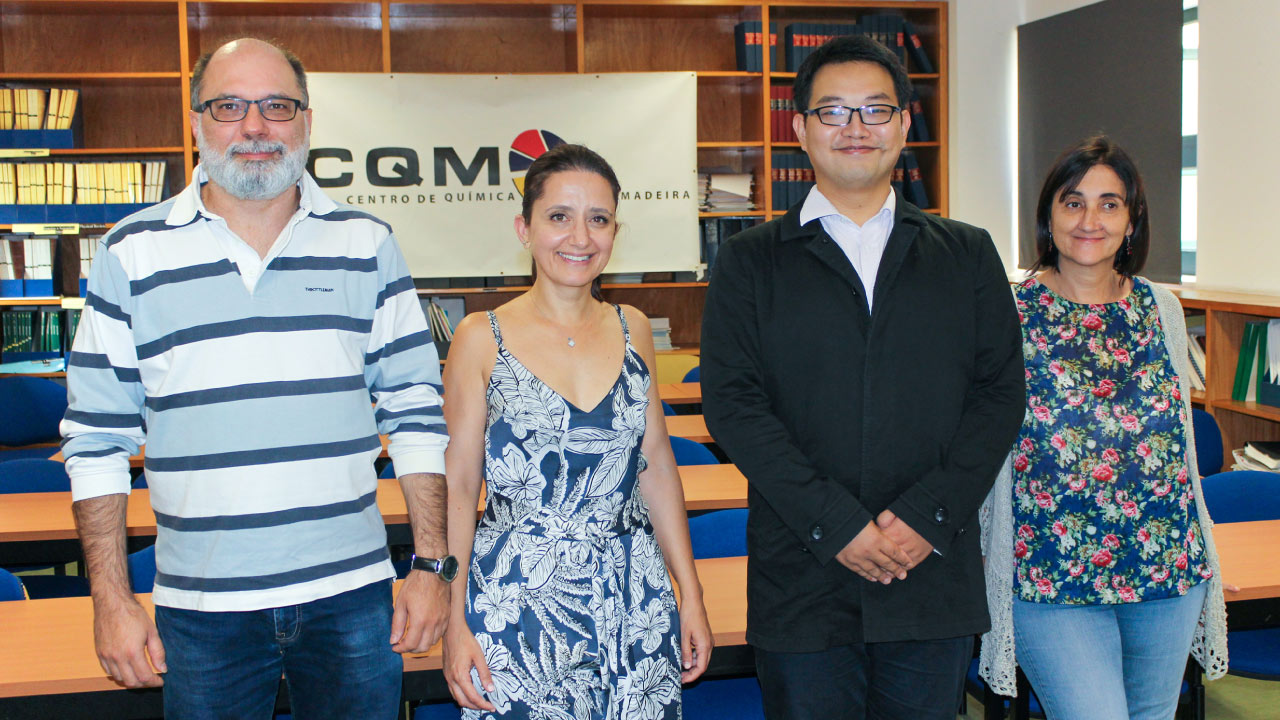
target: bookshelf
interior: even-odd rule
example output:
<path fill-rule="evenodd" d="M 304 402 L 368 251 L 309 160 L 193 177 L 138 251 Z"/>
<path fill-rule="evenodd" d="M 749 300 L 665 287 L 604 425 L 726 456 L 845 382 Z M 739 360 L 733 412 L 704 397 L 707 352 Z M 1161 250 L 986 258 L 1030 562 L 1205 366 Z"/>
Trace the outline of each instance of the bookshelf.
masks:
<path fill-rule="evenodd" d="M 1184 310 L 1205 315 L 1207 371 L 1205 393 L 1193 396 L 1193 401 L 1201 405 L 1214 416 L 1222 431 L 1227 465 L 1231 464 L 1230 450 L 1242 447 L 1247 441 L 1280 440 L 1280 408 L 1253 402 L 1238 402 L 1230 398 L 1246 322 L 1280 317 L 1280 296 L 1271 296 L 1171 287 L 1181 300 Z"/>
<path fill-rule="evenodd" d="M 948 2 L 833 0 L 738 2 L 727 0 L 601 0 L 573 3 L 519 0 L 198 0 L 0 0 L 0 82 L 17 87 L 67 87 L 81 90 L 77 149 L 53 153 L 77 158 L 164 160 L 168 163 L 167 197 L 183 188 L 198 160 L 186 113 L 191 67 L 202 53 L 231 37 L 250 34 L 275 38 L 298 53 L 310 70 L 323 72 L 576 73 L 695 71 L 698 79 L 698 166 L 723 166 L 755 176 L 757 212 L 733 215 L 772 219 L 771 158 L 774 152 L 800 153 L 796 144 L 776 143 L 770 135 L 770 88 L 794 81 L 794 72 L 743 72 L 737 68 L 733 26 L 746 20 L 777 23 L 781 51 L 783 27 L 793 22 L 852 22 L 868 12 L 900 12 L 915 25 L 938 72 L 910 75 L 923 101 L 936 143 L 914 144 L 935 213 L 948 214 Z M 634 304 L 647 314 L 672 318 L 673 342 L 687 346 L 697 341 L 705 284 L 648 283 L 609 289 L 609 298 Z M 509 287 L 465 293 L 468 311 L 484 310 L 518 291 Z M 461 290 L 421 290 L 424 296 L 457 296 Z M 104 47 L 103 29 L 116 39 Z"/>

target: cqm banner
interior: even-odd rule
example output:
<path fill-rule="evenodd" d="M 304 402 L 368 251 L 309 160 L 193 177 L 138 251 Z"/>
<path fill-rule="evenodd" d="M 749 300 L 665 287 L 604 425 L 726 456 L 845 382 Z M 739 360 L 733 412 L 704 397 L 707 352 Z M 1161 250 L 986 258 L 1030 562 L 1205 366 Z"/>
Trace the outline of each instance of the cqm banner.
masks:
<path fill-rule="evenodd" d="M 615 169 L 623 189 L 617 215 L 621 228 L 607 272 L 695 270 L 699 263 L 696 182 L 696 75 L 674 72 L 585 75 L 470 75 L 310 73 L 309 84 L 313 120 L 309 169 L 332 199 L 374 214 L 392 224 L 414 277 L 528 275 L 531 259 L 515 238 L 513 220 L 520 211 L 525 169 L 550 146 L 564 142 L 582 143 L 602 154 Z"/>

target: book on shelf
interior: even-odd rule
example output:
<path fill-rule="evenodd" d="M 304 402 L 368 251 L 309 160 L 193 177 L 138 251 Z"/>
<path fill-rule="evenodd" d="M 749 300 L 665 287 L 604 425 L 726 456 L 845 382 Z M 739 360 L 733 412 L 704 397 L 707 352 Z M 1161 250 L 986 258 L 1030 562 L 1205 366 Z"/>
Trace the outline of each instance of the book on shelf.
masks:
<path fill-rule="evenodd" d="M 705 271 L 708 276 L 714 265 L 720 246 L 731 237 L 763 221 L 760 217 L 724 217 L 722 218 L 703 218 L 700 222 L 700 239 L 701 261 L 705 266 Z"/>
<path fill-rule="evenodd" d="M 1236 401 L 1253 402 L 1280 407 L 1280 363 L 1277 354 L 1280 350 L 1280 319 L 1246 322 L 1238 357 L 1231 398 Z"/>
<path fill-rule="evenodd" d="M 770 88 L 771 95 L 770 106 L 771 128 L 771 135 L 773 142 L 798 142 L 798 138 L 795 133 L 792 119 L 795 114 L 794 105 L 794 92 L 793 87 L 786 85 L 775 85 Z"/>
<path fill-rule="evenodd" d="M 913 87 L 907 106 L 911 116 L 911 125 L 908 132 L 907 142 L 931 142 L 931 135 L 928 124 L 928 120 L 926 115 L 918 92 Z"/>
<path fill-rule="evenodd" d="M 0 88 L 0 130 L 71 130 L 78 101 L 79 91 L 75 89 L 11 88 Z"/>
<path fill-rule="evenodd" d="M 1280 470 L 1280 441 L 1251 441 L 1246 443 L 1244 450 L 1247 457 L 1273 471 Z"/>
<path fill-rule="evenodd" d="M 764 72 L 763 50 L 764 38 L 762 21 L 744 21 L 734 26 L 734 33 L 736 66 L 738 71 L 753 72 Z M 779 69 L 777 58 L 777 28 L 776 23 L 771 23 L 769 37 L 771 64 L 774 69 Z"/>
<path fill-rule="evenodd" d="M 1189 363 L 1192 373 L 1189 380 L 1193 388 L 1200 391 L 1204 391 L 1208 388 L 1206 384 L 1207 372 L 1207 358 L 1199 337 L 1189 326 L 1187 335 Z M 1203 330 L 1203 324 L 1200 329 Z"/>
<path fill-rule="evenodd" d="M 670 322 L 669 318 L 663 317 L 650 317 L 650 321 L 653 343 L 655 351 L 669 351 L 674 349 L 671 343 L 670 334 Z"/>
<path fill-rule="evenodd" d="M 63 350 L 61 332 L 61 310 L 24 309 L 10 309 L 0 313 L 0 361 L 10 362 L 40 358 L 24 357 L 23 354 L 61 354 Z"/>
<path fill-rule="evenodd" d="M 931 74 L 936 72 L 935 68 L 928 55 L 918 32 L 914 25 L 908 20 L 903 19 L 905 46 L 916 71 L 925 74 Z"/>
<path fill-rule="evenodd" d="M 1270 472 L 1280 474 L 1280 469 L 1274 469 L 1256 459 L 1248 452 L 1247 446 L 1244 448 L 1238 448 L 1231 451 L 1231 455 L 1234 462 L 1231 466 L 1231 470 L 1237 470 Z"/>
<path fill-rule="evenodd" d="M 153 204 L 163 199 L 167 166 L 165 161 L 125 161 L 117 162 L 0 162 L 0 205 L 133 204 Z"/>
<path fill-rule="evenodd" d="M 904 170 L 903 194 L 905 199 L 922 209 L 930 207 L 928 192 L 923 180 L 923 176 L 915 153 L 909 149 L 904 149 L 901 154 L 901 160 Z"/>
<path fill-rule="evenodd" d="M 737 213 L 756 211 L 756 206 L 753 200 L 754 194 L 754 176 L 750 173 L 730 173 L 699 170 L 700 210 L 704 212 L 730 212 Z"/>

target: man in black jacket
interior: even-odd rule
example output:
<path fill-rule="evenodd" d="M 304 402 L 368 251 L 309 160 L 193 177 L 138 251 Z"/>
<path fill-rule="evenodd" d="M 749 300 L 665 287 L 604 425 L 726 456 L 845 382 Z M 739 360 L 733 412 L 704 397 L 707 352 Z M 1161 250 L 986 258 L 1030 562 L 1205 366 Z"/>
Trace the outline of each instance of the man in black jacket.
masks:
<path fill-rule="evenodd" d="M 903 107 L 911 90 L 905 69 L 886 47 L 863 37 L 843 37 L 826 44 L 807 59 L 795 77 L 796 132 L 815 169 L 816 188 L 782 218 L 746 231 L 722 247 L 708 293 L 703 321 L 701 360 L 705 412 L 712 436 L 749 478 L 748 641 L 754 646 L 767 716 L 778 718 L 954 718 L 975 635 L 989 628 L 977 527 L 977 512 L 1019 427 L 1025 402 L 1019 326 L 1007 279 L 987 232 L 925 213 L 896 197 L 889 182 L 911 122 Z"/>

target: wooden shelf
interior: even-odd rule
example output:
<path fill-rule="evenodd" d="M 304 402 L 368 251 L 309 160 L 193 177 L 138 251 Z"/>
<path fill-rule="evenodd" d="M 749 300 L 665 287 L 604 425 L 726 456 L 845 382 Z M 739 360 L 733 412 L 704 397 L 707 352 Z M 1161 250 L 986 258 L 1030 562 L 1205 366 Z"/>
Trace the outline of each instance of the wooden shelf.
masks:
<path fill-rule="evenodd" d="M 741 217 L 764 217 L 767 211 L 759 210 L 755 211 L 729 212 L 699 212 L 699 218 Z"/>
<path fill-rule="evenodd" d="M 716 141 L 714 142 L 697 142 L 697 148 L 702 149 L 725 148 L 723 149 L 742 148 L 761 148 L 766 144 L 762 141 Z"/>
<path fill-rule="evenodd" d="M 158 71 L 156 72 L 38 72 L 26 73 L 4 72 L 0 73 L 0 80 L 11 81 L 30 81 L 34 82 L 59 81 L 123 81 L 146 80 L 181 80 L 182 73 L 175 71 Z"/>
<path fill-rule="evenodd" d="M 83 156 L 116 155 L 170 154 L 181 154 L 185 149 L 180 146 L 172 147 L 150 147 L 128 148 L 83 148 L 53 149 L 49 151 L 51 156 Z"/>
<path fill-rule="evenodd" d="M 1275 422 L 1280 424 L 1280 408 L 1253 402 L 1244 402 L 1229 400 L 1216 400 L 1211 403 L 1214 410 L 1225 410 Z"/>

